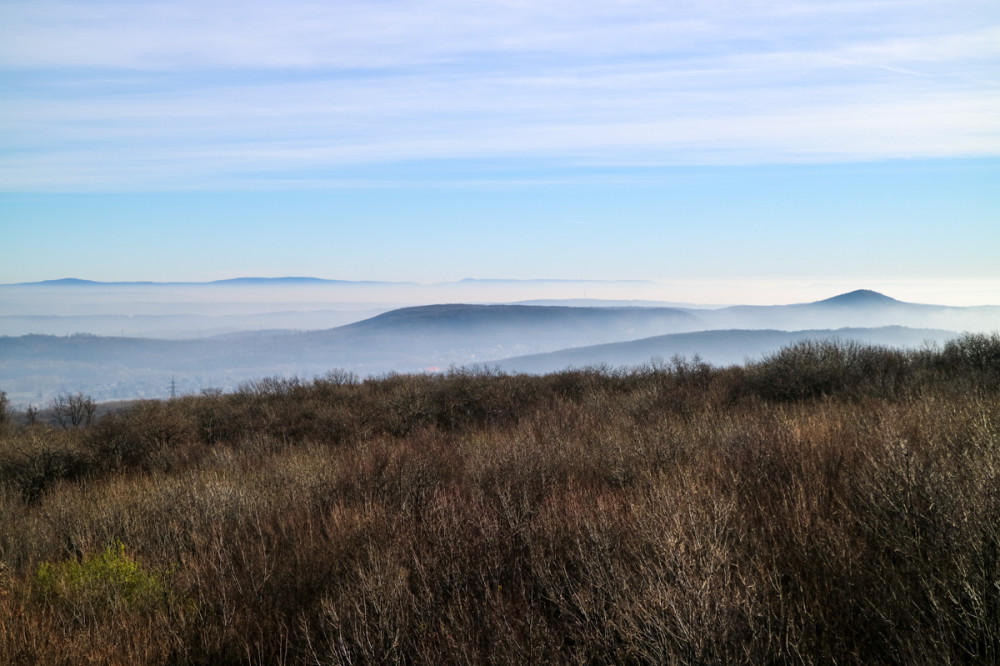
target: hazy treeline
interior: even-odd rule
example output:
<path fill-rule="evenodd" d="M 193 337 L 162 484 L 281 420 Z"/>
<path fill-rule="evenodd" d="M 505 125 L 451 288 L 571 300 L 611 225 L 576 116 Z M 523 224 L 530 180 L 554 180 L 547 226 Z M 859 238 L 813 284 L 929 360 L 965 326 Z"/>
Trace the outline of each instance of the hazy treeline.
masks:
<path fill-rule="evenodd" d="M 753 364 L 721 368 L 684 360 L 626 371 L 590 370 L 531 376 L 485 371 L 361 380 L 339 371 L 312 381 L 264 379 L 232 392 L 141 402 L 123 411 L 78 423 L 21 425 L 0 409 L 0 654 L 14 663 L 604 663 L 997 663 L 1000 652 L 1000 335 L 967 335 L 937 350 L 901 351 L 864 345 L 803 342 Z"/>

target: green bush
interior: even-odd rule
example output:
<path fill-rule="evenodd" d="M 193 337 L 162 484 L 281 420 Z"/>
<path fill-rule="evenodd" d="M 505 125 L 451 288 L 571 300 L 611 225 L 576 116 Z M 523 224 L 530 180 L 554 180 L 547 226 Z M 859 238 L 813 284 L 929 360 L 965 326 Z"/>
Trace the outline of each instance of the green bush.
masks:
<path fill-rule="evenodd" d="M 33 578 L 33 588 L 44 600 L 54 605 L 84 606 L 99 611 L 121 608 L 136 611 L 150 611 L 166 603 L 169 597 L 170 589 L 163 574 L 148 570 L 127 553 L 122 541 L 116 541 L 100 552 L 85 555 L 78 559 L 71 559 L 60 562 L 42 562 Z"/>

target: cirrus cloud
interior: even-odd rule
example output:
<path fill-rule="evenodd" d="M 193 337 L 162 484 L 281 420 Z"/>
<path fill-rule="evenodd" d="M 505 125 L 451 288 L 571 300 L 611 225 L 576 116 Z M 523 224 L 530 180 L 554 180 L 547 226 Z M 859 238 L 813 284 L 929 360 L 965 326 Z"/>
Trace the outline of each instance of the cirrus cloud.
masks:
<path fill-rule="evenodd" d="M 0 110 L 0 188 L 11 190 L 170 188 L 356 182 L 360 170 L 374 183 L 400 177 L 392 165 L 446 162 L 454 166 L 448 178 L 484 178 L 474 165 L 543 161 L 570 177 L 591 167 L 810 162 L 1000 156 L 1000 12 L 994 3 L 966 0 L 946 4 L 913 0 L 810 2 L 564 2 L 529 3 L 516 1 L 314 2 L 69 2 L 11 0 L 0 7 L 0 77 L 7 91 Z M 518 177 L 513 165 L 500 178 Z"/>

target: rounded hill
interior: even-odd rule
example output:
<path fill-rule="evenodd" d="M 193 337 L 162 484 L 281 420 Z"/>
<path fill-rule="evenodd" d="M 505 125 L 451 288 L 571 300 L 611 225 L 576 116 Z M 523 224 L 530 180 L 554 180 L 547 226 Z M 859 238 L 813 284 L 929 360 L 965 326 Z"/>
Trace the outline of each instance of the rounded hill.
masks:
<path fill-rule="evenodd" d="M 869 306 L 898 304 L 902 302 L 876 291 L 864 289 L 860 289 L 815 302 L 819 305 L 846 306 Z"/>

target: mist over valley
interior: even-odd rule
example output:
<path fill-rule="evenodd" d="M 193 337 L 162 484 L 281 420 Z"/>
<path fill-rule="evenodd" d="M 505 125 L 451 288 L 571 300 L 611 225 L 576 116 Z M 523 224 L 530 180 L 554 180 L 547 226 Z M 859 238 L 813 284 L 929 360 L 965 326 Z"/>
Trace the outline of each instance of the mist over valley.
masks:
<path fill-rule="evenodd" d="M 1000 328 L 1000 306 L 959 307 L 907 303 L 870 290 L 858 290 L 818 301 L 788 305 L 708 307 L 644 299 L 572 297 L 576 293 L 648 295 L 643 283 L 528 281 L 512 281 L 467 281 L 438 285 L 328 281 L 296 277 L 292 279 L 244 279 L 202 284 L 109 283 L 63 280 L 27 285 L 0 285 L 0 386 L 15 404 L 46 404 L 59 394 L 82 392 L 100 401 L 158 398 L 218 389 L 231 390 L 242 383 L 267 376 L 312 378 L 339 369 L 366 378 L 392 373 L 444 372 L 452 368 L 484 366 L 511 372 L 541 373 L 591 366 L 628 367 L 684 356 L 720 366 L 754 360 L 800 340 L 834 339 L 905 348 L 942 343 L 965 331 L 990 331 Z M 502 303 L 488 301 L 500 294 L 518 296 L 558 296 Z M 468 302 L 408 304 L 448 296 L 469 296 Z"/>

